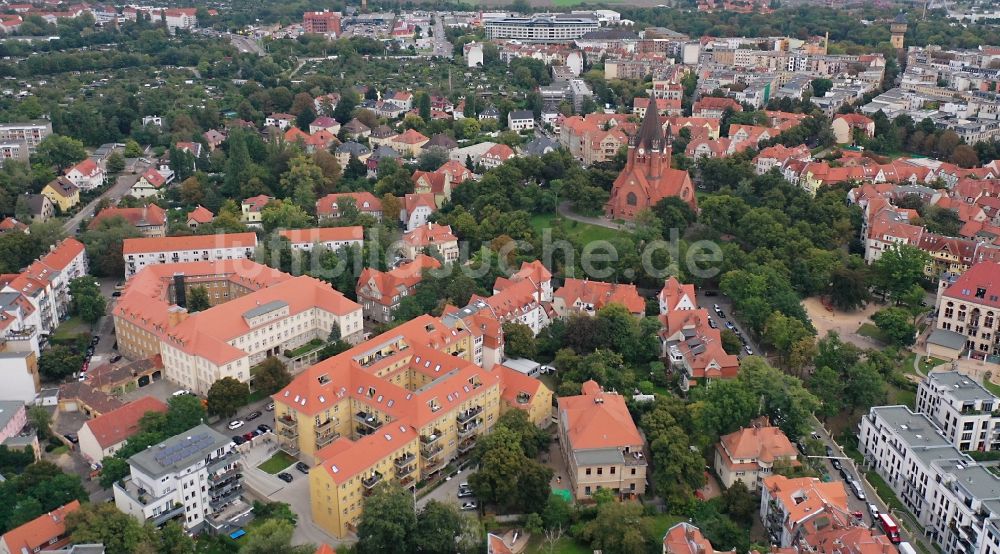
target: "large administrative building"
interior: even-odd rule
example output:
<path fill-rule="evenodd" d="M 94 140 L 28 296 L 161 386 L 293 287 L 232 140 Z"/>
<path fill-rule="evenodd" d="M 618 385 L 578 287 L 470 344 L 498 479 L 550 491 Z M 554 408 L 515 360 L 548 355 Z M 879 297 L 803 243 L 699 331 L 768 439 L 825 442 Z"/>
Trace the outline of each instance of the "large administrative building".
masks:
<path fill-rule="evenodd" d="M 589 32 L 597 30 L 600 26 L 599 22 L 591 17 L 561 14 L 547 14 L 524 17 L 508 17 L 492 19 L 487 19 L 484 23 L 487 39 L 491 40 L 502 39 L 519 40 L 533 42 L 568 42 L 579 38 Z"/>
<path fill-rule="evenodd" d="M 357 342 L 362 334 L 362 308 L 323 281 L 307 276 L 295 277 L 248 260 L 222 260 L 147 266 L 130 280 L 113 309 L 119 351 L 131 359 L 146 359 L 158 354 L 162 357 L 165 377 L 199 394 L 205 394 L 214 381 L 229 376 L 246 383 L 250 377 L 250 368 L 270 356 L 298 347 L 316 338 L 326 339 L 335 327 L 346 341 Z M 207 293 L 211 307 L 203 311 L 189 314 L 188 301 L 195 287 L 202 287 Z"/>

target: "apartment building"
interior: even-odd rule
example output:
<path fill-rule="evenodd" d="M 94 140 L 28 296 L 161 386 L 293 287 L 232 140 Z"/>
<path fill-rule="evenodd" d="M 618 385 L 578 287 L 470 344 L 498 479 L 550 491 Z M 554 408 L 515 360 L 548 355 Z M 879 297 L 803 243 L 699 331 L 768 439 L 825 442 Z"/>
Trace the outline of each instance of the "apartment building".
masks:
<path fill-rule="evenodd" d="M 279 236 L 286 239 L 290 242 L 292 250 L 311 252 L 315 244 L 319 245 L 331 251 L 336 251 L 346 247 L 354 247 L 361 248 L 364 240 L 364 229 L 360 226 L 351 226 L 349 227 L 332 227 L 286 230 L 279 231 Z"/>
<path fill-rule="evenodd" d="M 341 13 L 324 10 L 325 11 L 312 11 L 304 12 L 302 21 L 303 31 L 307 33 L 327 34 L 335 36 L 340 36 L 341 32 Z"/>
<path fill-rule="evenodd" d="M 161 526 L 170 521 L 178 521 L 189 533 L 220 527 L 235 516 L 247 513 L 251 510 L 240 498 L 242 493 L 241 457 L 231 439 L 202 424 L 186 432 L 175 436 L 134 455 L 128 459 L 130 475 L 112 486 L 117 508 L 144 523 Z"/>
<path fill-rule="evenodd" d="M 457 238 L 452 232 L 450 225 L 440 225 L 428 222 L 424 225 L 411 230 L 403 234 L 399 244 L 401 254 L 405 257 L 412 260 L 420 253 L 427 253 L 439 255 L 447 264 L 458 260 L 460 252 Z"/>
<path fill-rule="evenodd" d="M 151 396 L 145 396 L 116 409 L 84 422 L 78 433 L 80 452 L 88 462 L 93 463 L 101 462 L 105 458 L 113 455 L 122 448 L 130 437 L 139 431 L 139 422 L 146 413 L 153 412 L 166 413 L 168 408 L 166 404 Z"/>
<path fill-rule="evenodd" d="M 36 332 L 50 334 L 59 324 L 63 317 L 68 314 L 70 301 L 69 283 L 74 279 L 88 274 L 88 258 L 83 244 L 76 239 L 68 238 L 51 247 L 50 251 L 31 264 L 19 274 L 0 276 L 0 291 L 18 293 L 30 303 L 31 310 L 24 309 L 26 326 L 16 330 L 27 333 L 29 326 L 37 325 Z M 22 333 L 18 338 L 22 340 L 30 340 Z"/>
<path fill-rule="evenodd" d="M 28 122 L 20 122 L 0 124 L 0 143 L 21 143 L 26 144 L 29 153 L 34 153 L 39 143 L 47 137 L 52 134 L 52 126 L 50 121 L 44 120 L 37 120 Z"/>
<path fill-rule="evenodd" d="M 393 321 L 393 314 L 403 299 L 414 292 L 416 285 L 420 283 L 424 270 L 440 268 L 441 264 L 437 259 L 419 253 L 413 261 L 407 262 L 385 272 L 367 266 L 359 276 L 356 291 L 357 299 L 362 306 L 364 318 L 381 323 L 387 323 Z"/>
<path fill-rule="evenodd" d="M 350 193 L 331 193 L 317 200 L 316 205 L 316 213 L 319 220 L 335 219 L 341 216 L 340 210 L 351 202 L 360 213 L 372 215 L 376 220 L 381 221 L 382 215 L 382 201 L 368 191 Z"/>
<path fill-rule="evenodd" d="M 150 204 L 146 206 L 135 208 L 106 207 L 95 215 L 88 225 L 88 229 L 95 229 L 99 227 L 102 221 L 108 220 L 118 217 L 122 218 L 139 230 L 143 237 L 166 237 L 167 219 L 166 211 L 155 204 Z"/>
<path fill-rule="evenodd" d="M 635 285 L 613 283 L 567 278 L 562 286 L 553 293 L 553 301 L 552 306 L 556 316 L 565 317 L 573 313 L 594 315 L 602 308 L 612 303 L 621 304 L 632 314 L 641 317 L 645 315 L 645 302 L 638 293 Z"/>
<path fill-rule="evenodd" d="M 643 450 L 644 443 L 628 411 L 624 398 L 616 393 L 603 391 L 594 380 L 584 382 L 581 388 L 582 395 L 558 398 L 558 429 L 560 449 L 565 460 L 570 483 L 570 489 L 576 499 L 588 499 L 600 489 L 609 489 L 622 498 L 632 498 L 645 494 L 647 463 Z"/>
<path fill-rule="evenodd" d="M 179 237 L 134 238 L 123 240 L 123 255 L 125 262 L 125 278 L 129 279 L 145 267 L 156 264 L 179 263 L 200 261 L 236 260 L 251 259 L 258 244 L 256 233 L 242 233 L 206 235 Z"/>
<path fill-rule="evenodd" d="M 723 436 L 716 446 L 715 459 L 715 468 L 723 485 L 728 488 L 740 480 L 752 491 L 757 490 L 762 480 L 771 475 L 776 464 L 800 465 L 797 459 L 798 452 L 786 436 L 779 428 L 771 426 L 765 416 L 760 420 L 752 422 L 751 426 Z"/>
<path fill-rule="evenodd" d="M 595 19 L 581 16 L 575 17 L 565 14 L 538 14 L 526 17 L 505 17 L 485 20 L 484 24 L 487 40 L 513 39 L 531 42 L 570 42 L 581 37 L 586 33 L 597 30 L 601 24 Z"/>
<path fill-rule="evenodd" d="M 937 328 L 929 339 L 929 346 L 935 346 L 932 355 L 943 355 L 953 359 L 961 355 L 967 355 L 981 359 L 987 356 L 1000 356 L 1000 284 L 1000 262 L 983 261 L 973 265 L 952 283 L 942 280 L 937 302 Z"/>
<path fill-rule="evenodd" d="M 508 129 L 515 131 L 529 130 L 534 129 L 535 120 L 533 112 L 529 110 L 513 110 L 508 113 Z"/>
<path fill-rule="evenodd" d="M 1 168 L 6 160 L 15 160 L 24 162 L 28 162 L 30 159 L 29 149 L 26 143 L 13 141 L 0 141 L 0 166 Z"/>
<path fill-rule="evenodd" d="M 865 458 L 866 464 L 875 469 L 925 528 L 925 532 L 945 554 L 974 553 L 979 554 L 999 552 L 997 523 L 1000 519 L 1000 478 L 954 447 L 951 442 L 926 415 L 914 412 L 905 406 L 872 407 L 860 422 L 859 449 Z"/>
<path fill-rule="evenodd" d="M 952 445 L 963 451 L 989 451 L 1000 450 L 1000 411 L 1000 400 L 974 379 L 956 371 L 930 372 L 918 385 L 916 405 L 917 411 L 929 417 L 941 430 L 945 437 L 949 439 Z"/>

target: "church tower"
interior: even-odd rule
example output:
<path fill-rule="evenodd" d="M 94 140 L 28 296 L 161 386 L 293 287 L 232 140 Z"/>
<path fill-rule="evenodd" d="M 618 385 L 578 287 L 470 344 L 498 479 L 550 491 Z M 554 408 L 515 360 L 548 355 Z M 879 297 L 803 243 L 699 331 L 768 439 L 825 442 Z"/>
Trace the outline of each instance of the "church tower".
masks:
<path fill-rule="evenodd" d="M 893 47 L 901 51 L 904 47 L 905 34 L 907 30 L 907 20 L 904 13 L 900 12 L 890 25 L 891 37 L 890 41 Z"/>

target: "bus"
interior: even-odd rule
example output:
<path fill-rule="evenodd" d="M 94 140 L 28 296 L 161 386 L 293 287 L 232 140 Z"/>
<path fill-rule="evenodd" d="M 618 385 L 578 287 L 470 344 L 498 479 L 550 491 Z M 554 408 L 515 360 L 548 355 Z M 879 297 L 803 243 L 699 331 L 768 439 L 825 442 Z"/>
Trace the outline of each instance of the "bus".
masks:
<path fill-rule="evenodd" d="M 878 517 L 878 523 L 883 531 L 893 544 L 897 544 L 901 542 L 901 539 L 898 527 L 889 515 L 885 513 L 881 513 Z"/>

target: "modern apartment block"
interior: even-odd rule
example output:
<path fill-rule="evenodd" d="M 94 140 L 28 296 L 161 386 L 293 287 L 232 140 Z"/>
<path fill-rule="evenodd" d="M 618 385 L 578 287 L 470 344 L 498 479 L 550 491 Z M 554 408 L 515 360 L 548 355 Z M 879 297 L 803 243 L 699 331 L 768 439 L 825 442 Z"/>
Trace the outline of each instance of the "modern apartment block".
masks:
<path fill-rule="evenodd" d="M 123 255 L 125 262 L 125 278 L 128 279 L 148 265 L 202 261 L 251 259 L 258 244 L 256 233 L 242 233 L 206 235 L 198 235 L 181 237 L 130 238 L 123 241 Z"/>
<path fill-rule="evenodd" d="M 219 528 L 229 521 L 250 512 L 250 507 L 241 500 L 242 488 L 241 458 L 231 439 L 202 424 L 182 434 L 172 437 L 129 458 L 130 476 L 114 484 L 113 490 L 116 507 L 144 523 L 161 526 L 172 520 L 180 522 L 187 531 L 196 532 L 209 528 Z"/>
<path fill-rule="evenodd" d="M 25 313 L 25 320 L 30 321 L 29 326 L 37 324 L 36 333 L 52 333 L 63 317 L 68 315 L 70 302 L 69 282 L 88 273 L 88 258 L 83 244 L 76 239 L 68 238 L 51 247 L 49 251 L 18 274 L 0 276 L 0 291 L 18 293 L 31 304 L 31 314 Z M 30 334 L 25 327 L 17 338 L 27 340 Z"/>
<path fill-rule="evenodd" d="M 29 122 L 0 124 L 0 143 L 21 143 L 26 144 L 29 153 L 34 153 L 39 143 L 52 133 L 52 126 L 50 121 L 42 120 L 38 120 Z"/>
<path fill-rule="evenodd" d="M 326 339 L 335 328 L 342 339 L 351 342 L 359 340 L 363 331 L 361 306 L 345 297 L 326 283 L 307 276 L 294 277 L 253 262 L 235 261 L 199 262 L 147 267 L 129 283 L 114 309 L 115 323 L 121 352 L 137 359 L 161 355 L 167 378 L 199 394 L 205 394 L 215 381 L 228 376 L 246 383 L 250 378 L 250 368 L 268 358 L 296 348 L 314 339 Z M 195 286 L 205 287 L 212 307 L 199 312 L 188 313 L 187 298 Z"/>
<path fill-rule="evenodd" d="M 995 554 L 1000 552 L 1000 478 L 959 450 L 926 415 L 914 412 L 905 406 L 872 407 L 860 424 L 859 449 L 864 456 L 866 465 L 876 470 L 925 529 L 925 533 L 947 554 Z"/>
<path fill-rule="evenodd" d="M 538 14 L 526 17 L 505 17 L 485 20 L 484 24 L 487 40 L 512 39 L 530 42 L 569 42 L 579 38 L 589 32 L 597 30 L 600 25 L 598 20 L 583 16 L 572 16 L 568 14 Z"/>
<path fill-rule="evenodd" d="M 582 384 L 582 395 L 558 398 L 558 429 L 560 448 L 565 459 L 572 494 L 578 499 L 588 499 L 600 489 L 610 489 L 618 496 L 626 498 L 638 497 L 645 492 L 647 463 L 643 450 L 644 442 L 631 417 L 623 397 L 616 393 L 603 391 L 597 383 L 591 380 Z"/>
<path fill-rule="evenodd" d="M 987 451 L 1000 450 L 1000 404 L 1000 400 L 974 379 L 956 371 L 930 372 L 918 386 L 916 405 L 917 411 L 928 416 L 941 430 L 945 437 L 949 439 L 952 445 L 962 451 Z"/>
<path fill-rule="evenodd" d="M 449 461 L 472 451 L 479 437 L 490 431 L 500 414 L 507 409 L 523 409 L 532 417 L 551 405 L 551 393 L 541 383 L 529 388 L 523 380 L 508 384 L 518 392 L 508 391 L 504 371 L 484 369 L 472 363 L 474 336 L 461 319 L 445 320 L 426 315 L 405 323 L 343 353 L 306 369 L 286 388 L 274 395 L 276 432 L 280 446 L 285 451 L 317 464 L 309 473 L 313 520 L 319 527 L 340 538 L 357 529 L 365 499 L 377 484 L 391 479 L 408 488 L 443 469 Z"/>

